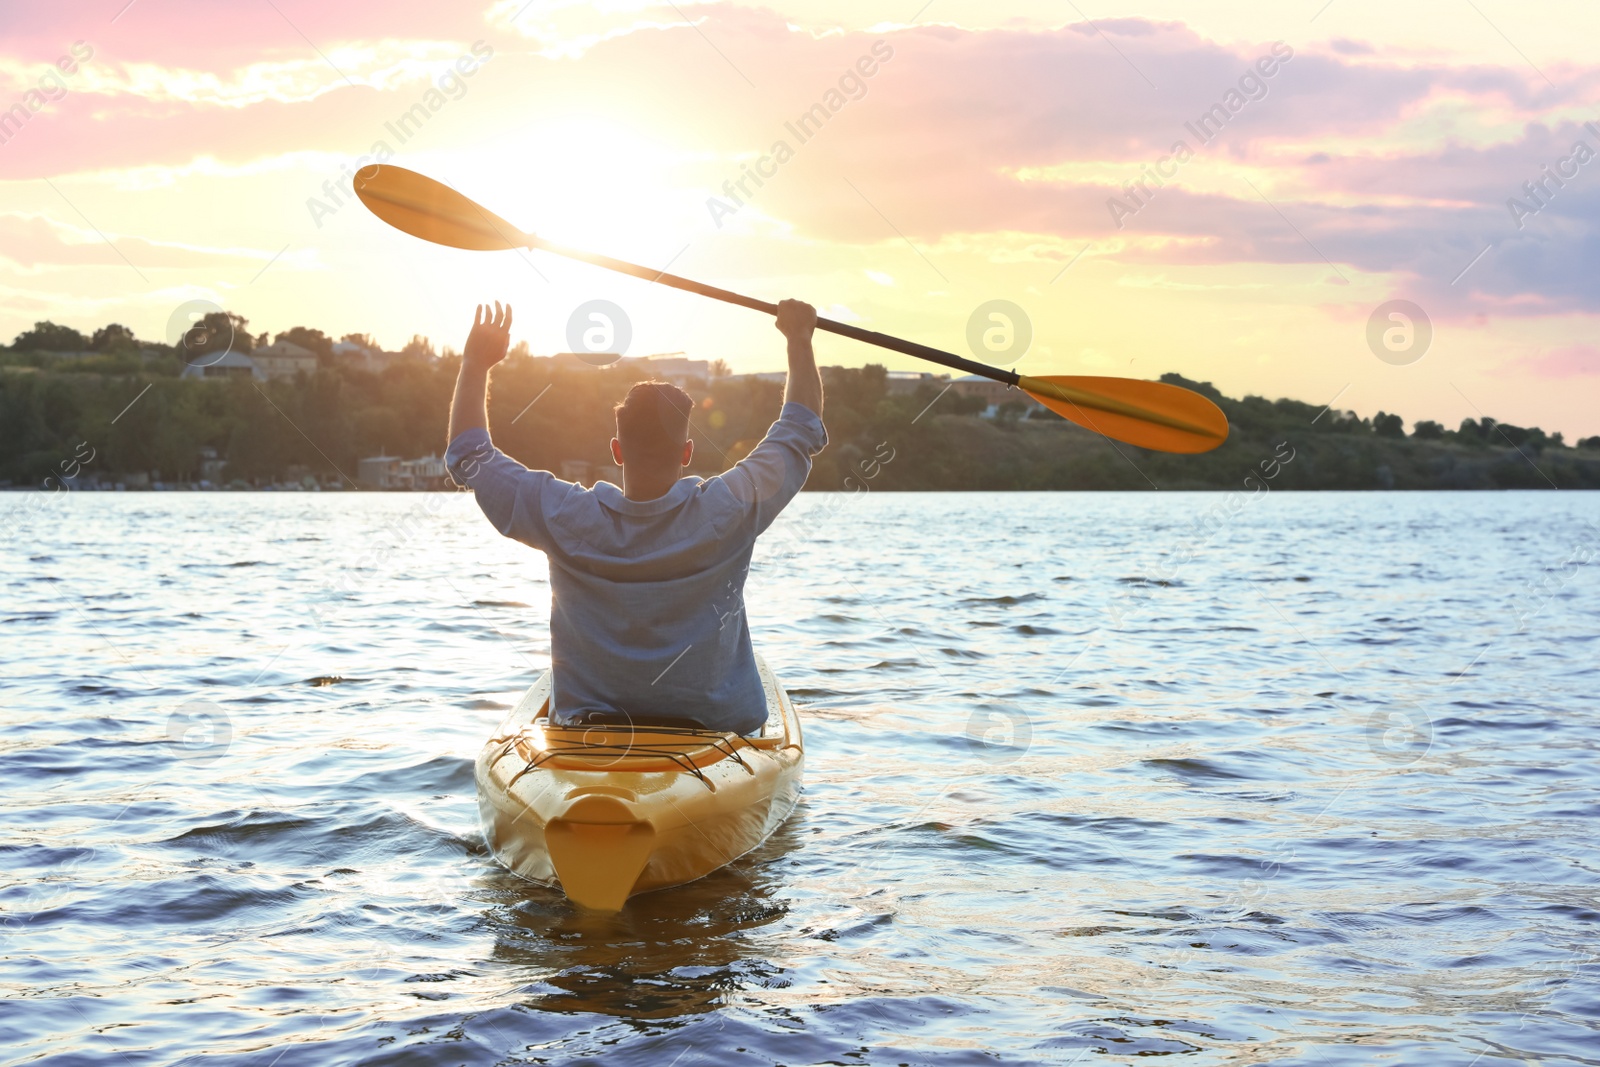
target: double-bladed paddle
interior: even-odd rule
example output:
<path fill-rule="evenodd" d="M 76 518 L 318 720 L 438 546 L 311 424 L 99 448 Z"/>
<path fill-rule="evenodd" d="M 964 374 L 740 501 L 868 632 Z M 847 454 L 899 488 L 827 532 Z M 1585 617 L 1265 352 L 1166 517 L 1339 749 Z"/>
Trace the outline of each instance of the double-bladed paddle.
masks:
<path fill-rule="evenodd" d="M 924 345 L 820 317 L 816 328 L 1019 388 L 1057 414 L 1108 437 L 1148 449 L 1174 453 L 1200 453 L 1216 448 L 1229 436 L 1227 418 L 1213 402 L 1194 391 L 1163 382 L 1096 376 L 1031 376 L 991 366 Z M 777 305 L 657 270 L 550 242 L 520 229 L 446 185 L 413 171 L 387 164 L 363 167 L 352 180 L 357 197 L 380 219 L 409 234 L 437 244 L 470 250 L 538 249 L 775 316 Z"/>

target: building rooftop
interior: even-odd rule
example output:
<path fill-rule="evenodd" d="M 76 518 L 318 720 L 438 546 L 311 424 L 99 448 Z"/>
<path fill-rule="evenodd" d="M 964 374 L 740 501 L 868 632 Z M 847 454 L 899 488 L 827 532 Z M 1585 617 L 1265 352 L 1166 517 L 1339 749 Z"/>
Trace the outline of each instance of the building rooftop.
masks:
<path fill-rule="evenodd" d="M 279 356 L 301 358 L 315 358 L 315 353 L 311 350 L 289 341 L 280 340 L 272 344 L 255 349 L 254 354 L 270 356 Z"/>
<path fill-rule="evenodd" d="M 180 375 L 181 378 L 193 378 L 220 375 L 230 373 L 247 373 L 256 378 L 266 377 L 261 370 L 249 356 L 229 348 L 219 353 L 208 353 L 190 358 Z"/>

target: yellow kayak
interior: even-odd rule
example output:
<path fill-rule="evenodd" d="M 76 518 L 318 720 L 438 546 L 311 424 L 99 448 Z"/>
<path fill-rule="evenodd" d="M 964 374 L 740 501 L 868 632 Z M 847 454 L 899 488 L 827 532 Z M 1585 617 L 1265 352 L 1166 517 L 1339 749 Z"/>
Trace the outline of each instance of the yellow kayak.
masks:
<path fill-rule="evenodd" d="M 550 675 L 542 675 L 486 743 L 475 764 L 481 823 L 495 858 L 520 876 L 560 888 L 578 905 L 598 910 L 617 911 L 631 895 L 690 882 L 714 871 L 761 844 L 790 815 L 799 797 L 804 756 L 800 725 L 793 704 L 763 660 L 757 657 L 769 715 L 760 736 L 681 728 L 604 726 L 560 727 L 549 724 Z"/>

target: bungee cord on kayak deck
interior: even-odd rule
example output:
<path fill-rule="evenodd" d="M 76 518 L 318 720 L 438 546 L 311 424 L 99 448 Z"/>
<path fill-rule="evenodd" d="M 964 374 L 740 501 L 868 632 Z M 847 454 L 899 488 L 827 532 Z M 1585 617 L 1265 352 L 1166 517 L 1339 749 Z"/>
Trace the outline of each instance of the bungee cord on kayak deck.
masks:
<path fill-rule="evenodd" d="M 607 768 L 622 759 L 660 758 L 669 760 L 710 786 L 687 750 L 663 747 L 663 743 L 640 741 L 636 738 L 614 743 L 587 740 L 593 728 L 585 729 L 585 738 L 574 740 L 551 736 L 553 728 L 546 725 L 541 732 L 543 739 L 558 746 L 538 752 L 529 757 L 525 768 L 510 779 L 508 786 L 513 785 L 524 775 L 551 761 L 565 757 L 586 762 L 597 762 Z M 684 745 L 692 737 L 700 740 L 699 748 L 709 747 L 732 759 L 753 775 L 755 771 L 742 759 L 737 750 L 736 742 L 754 749 L 748 739 L 738 734 L 681 727 L 646 726 L 642 727 L 609 727 L 619 731 L 634 731 L 649 734 L 678 734 L 684 736 Z M 521 756 L 526 734 L 508 739 L 506 749 L 515 748 Z M 606 756 L 611 756 L 611 763 L 603 762 Z"/>

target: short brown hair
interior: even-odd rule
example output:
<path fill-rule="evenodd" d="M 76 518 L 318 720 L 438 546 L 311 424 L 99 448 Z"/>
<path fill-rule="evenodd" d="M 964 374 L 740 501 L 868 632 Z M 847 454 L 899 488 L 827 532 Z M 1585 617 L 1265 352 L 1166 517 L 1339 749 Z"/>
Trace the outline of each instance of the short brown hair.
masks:
<path fill-rule="evenodd" d="M 685 391 L 672 383 L 660 381 L 645 381 L 633 385 L 624 401 L 614 406 L 617 434 L 625 460 L 674 457 L 688 438 L 689 415 L 694 403 Z"/>

